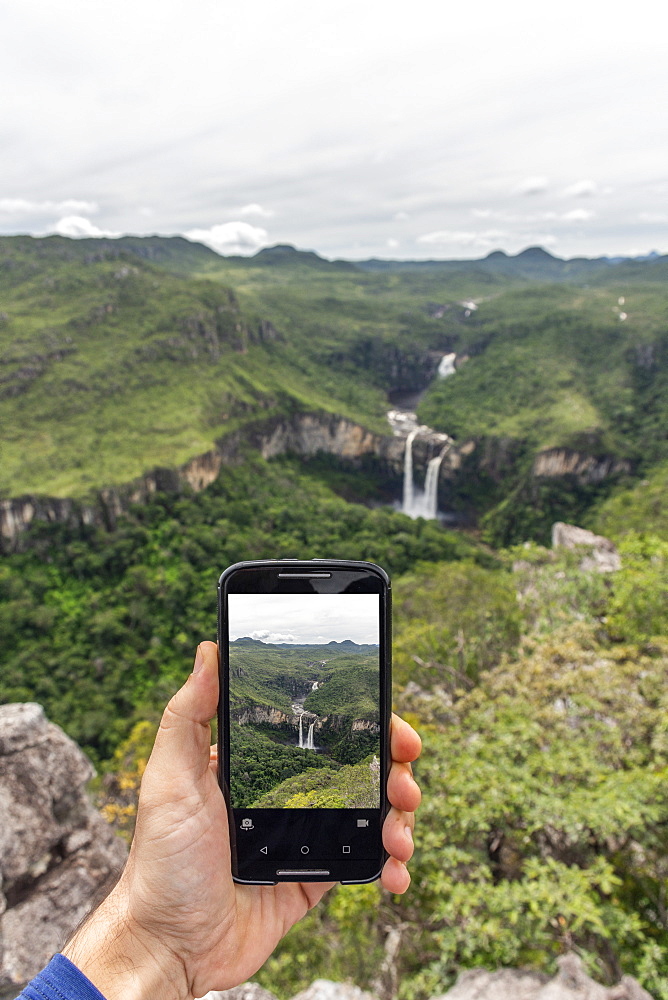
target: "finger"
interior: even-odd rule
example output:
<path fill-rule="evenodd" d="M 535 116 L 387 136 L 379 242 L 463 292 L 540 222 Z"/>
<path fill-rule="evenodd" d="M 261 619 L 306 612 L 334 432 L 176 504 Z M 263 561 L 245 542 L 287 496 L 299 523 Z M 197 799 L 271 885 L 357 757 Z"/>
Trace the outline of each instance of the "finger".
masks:
<path fill-rule="evenodd" d="M 421 800 L 421 790 L 412 775 L 409 763 L 403 763 L 393 762 L 390 769 L 387 786 L 387 793 L 390 803 L 399 809 L 411 812 L 417 809 Z"/>
<path fill-rule="evenodd" d="M 151 772 L 158 768 L 173 769 L 176 763 L 181 770 L 191 768 L 203 772 L 208 768 L 210 757 L 210 721 L 216 711 L 218 696 L 218 653 L 216 644 L 206 640 L 198 646 L 193 669 L 186 682 L 171 699 L 163 715 L 147 770 Z"/>
<path fill-rule="evenodd" d="M 392 856 L 385 864 L 381 876 L 381 883 L 385 889 L 396 894 L 402 894 L 408 889 L 411 880 L 408 871 L 403 863 Z"/>
<path fill-rule="evenodd" d="M 394 808 L 389 811 L 383 825 L 383 844 L 388 853 L 393 857 L 404 863 L 411 858 L 414 848 L 412 833 L 414 825 L 414 815 Z"/>
<path fill-rule="evenodd" d="M 415 730 L 406 722 L 393 712 L 391 723 L 390 746 L 393 760 L 404 762 L 410 762 L 415 760 L 419 757 L 421 750 L 421 739 Z"/>

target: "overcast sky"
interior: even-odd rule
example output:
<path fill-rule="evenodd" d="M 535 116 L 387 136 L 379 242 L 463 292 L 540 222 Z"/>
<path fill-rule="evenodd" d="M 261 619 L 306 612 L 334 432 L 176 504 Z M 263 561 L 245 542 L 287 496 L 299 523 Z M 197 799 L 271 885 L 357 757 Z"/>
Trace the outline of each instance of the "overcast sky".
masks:
<path fill-rule="evenodd" d="M 75 235 L 181 233 L 205 241 L 223 253 L 248 252 L 282 241 L 332 257 L 476 257 L 498 247 L 512 253 L 538 243 L 560 256 L 668 252 L 667 8 L 657 0 L 631 5 L 598 0 L 567 0 L 551 5 L 520 0 L 451 4 L 438 0 L 339 0 L 336 4 L 299 0 L 115 0 L 113 5 L 77 0 L 22 0 L 0 7 L 0 232 Z"/>
<path fill-rule="evenodd" d="M 350 639 L 360 644 L 379 644 L 379 596 L 367 594 L 309 595 L 259 595 L 229 594 L 228 598 L 229 606 L 229 635 L 232 640 L 242 637 L 250 637 L 268 643 L 320 643 Z"/>

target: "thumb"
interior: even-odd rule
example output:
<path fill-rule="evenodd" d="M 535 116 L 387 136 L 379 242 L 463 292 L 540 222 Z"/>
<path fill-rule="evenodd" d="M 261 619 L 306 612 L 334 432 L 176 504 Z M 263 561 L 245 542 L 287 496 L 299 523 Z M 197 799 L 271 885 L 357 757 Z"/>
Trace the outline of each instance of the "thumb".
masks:
<path fill-rule="evenodd" d="M 185 770 L 206 773 L 209 764 L 211 735 L 210 721 L 216 713 L 219 683 L 218 676 L 218 649 L 216 643 L 204 640 L 198 647 L 192 672 L 185 683 L 171 699 L 164 712 L 147 768 L 147 772 L 161 771 L 166 768 L 174 774 Z"/>

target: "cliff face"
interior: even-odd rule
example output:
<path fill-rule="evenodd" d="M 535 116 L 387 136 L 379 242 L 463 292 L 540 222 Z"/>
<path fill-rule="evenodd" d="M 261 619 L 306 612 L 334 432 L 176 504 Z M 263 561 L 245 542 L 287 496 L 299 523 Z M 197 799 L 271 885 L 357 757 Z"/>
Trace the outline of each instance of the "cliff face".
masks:
<path fill-rule="evenodd" d="M 188 487 L 197 492 L 211 484 L 217 477 L 222 467 L 239 461 L 241 449 L 246 446 L 254 447 L 265 459 L 288 453 L 310 458 L 322 451 L 354 462 L 368 455 L 376 455 L 396 472 L 400 472 L 403 462 L 403 441 L 395 437 L 375 434 L 350 420 L 327 413 L 301 414 L 252 423 L 220 440 L 215 448 L 175 469 L 156 469 L 122 487 L 100 490 L 87 501 L 29 496 L 0 501 L 0 551 L 7 552 L 20 548 L 21 536 L 34 521 L 80 524 L 96 524 L 112 528 L 120 516 L 133 504 L 144 502 L 158 491 L 179 492 Z"/>
<path fill-rule="evenodd" d="M 326 452 L 345 459 L 357 459 L 370 454 L 396 461 L 401 460 L 401 446 L 396 446 L 393 438 L 385 438 L 347 420 L 336 417 L 327 419 L 315 414 L 306 414 L 289 422 L 282 422 L 268 434 L 261 435 L 257 443 L 263 458 L 271 458 L 288 452 L 306 457 L 313 456 L 319 452 Z"/>
<path fill-rule="evenodd" d="M 395 434 L 379 435 L 341 416 L 320 412 L 296 414 L 249 423 L 219 441 L 215 448 L 174 469 L 158 468 L 124 486 L 100 490 L 87 501 L 31 496 L 0 501 L 0 553 L 20 549 L 22 535 L 34 521 L 76 524 L 95 524 L 111 528 L 131 505 L 144 502 L 157 492 L 179 493 L 186 488 L 199 492 L 214 482 L 223 467 L 241 461 L 244 449 L 251 446 L 266 459 L 288 454 L 309 458 L 323 452 L 354 463 L 373 455 L 396 478 L 403 472 L 406 435 L 411 428 L 394 425 Z M 522 443 L 513 439 L 486 439 L 466 442 L 458 446 L 444 435 L 425 429 L 413 442 L 413 466 L 424 469 L 432 458 L 444 451 L 440 479 L 455 484 L 461 494 L 475 491 L 480 472 L 499 483 L 508 475 L 522 450 Z M 631 464 L 626 460 L 607 456 L 599 457 L 565 448 L 555 448 L 540 452 L 533 460 L 532 475 L 535 479 L 573 476 L 584 484 L 598 483 L 607 478 L 631 472 Z"/>
<path fill-rule="evenodd" d="M 91 763 L 60 728 L 48 722 L 39 704 L 0 705 L 0 915 L 0 996 L 15 996 L 18 989 L 33 977 L 61 947 L 98 898 L 102 897 L 124 864 L 127 848 L 88 800 L 85 786 L 94 773 Z"/>
<path fill-rule="evenodd" d="M 238 723 L 243 725 L 247 724 L 256 725 L 266 724 L 277 726 L 286 724 L 295 726 L 298 722 L 298 717 L 294 715 L 288 715 L 275 708 L 265 708 L 258 706 L 254 706 L 249 708 L 233 713 L 233 717 Z"/>
<path fill-rule="evenodd" d="M 565 448 L 553 448 L 540 452 L 535 458 L 532 471 L 535 477 L 559 477 L 569 475 L 574 476 L 584 484 L 591 484 L 598 483 L 611 476 L 631 473 L 631 463 L 624 459 L 616 459 L 612 456 L 595 457 L 595 456 Z"/>

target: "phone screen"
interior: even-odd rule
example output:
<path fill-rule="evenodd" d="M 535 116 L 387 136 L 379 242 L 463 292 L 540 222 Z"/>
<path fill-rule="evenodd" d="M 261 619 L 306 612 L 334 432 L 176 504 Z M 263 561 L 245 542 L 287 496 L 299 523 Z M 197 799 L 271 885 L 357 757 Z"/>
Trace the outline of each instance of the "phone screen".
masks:
<path fill-rule="evenodd" d="M 232 581 L 224 600 L 226 653 L 226 776 L 236 877 L 252 882 L 295 879 L 361 881 L 378 874 L 386 760 L 384 677 L 384 596 L 376 580 L 358 578 L 352 592 L 321 592 L 350 587 L 350 577 L 333 570 L 320 583 L 290 580 L 273 584 L 273 592 L 262 591 L 273 583 L 262 574 L 252 587 L 247 577 L 238 593 Z"/>

